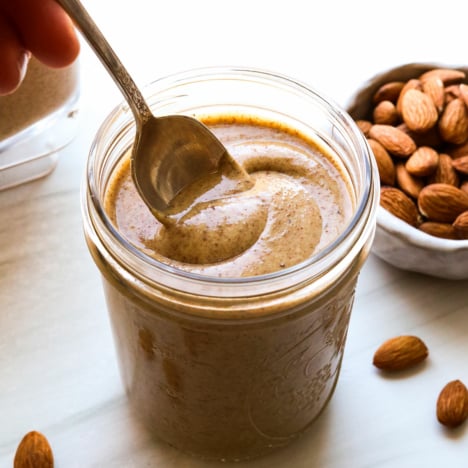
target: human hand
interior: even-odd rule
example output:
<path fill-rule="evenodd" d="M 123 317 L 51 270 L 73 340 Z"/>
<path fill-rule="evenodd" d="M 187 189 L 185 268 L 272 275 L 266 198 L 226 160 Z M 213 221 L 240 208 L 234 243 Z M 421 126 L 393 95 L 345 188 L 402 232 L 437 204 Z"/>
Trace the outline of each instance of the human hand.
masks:
<path fill-rule="evenodd" d="M 63 67 L 72 63 L 76 58 L 79 52 L 79 42 L 72 23 L 68 16 L 54 0 L 0 0 L 0 95 L 11 93 L 17 88 L 25 74 L 29 58 L 31 54 L 46 65 L 56 68 Z"/>

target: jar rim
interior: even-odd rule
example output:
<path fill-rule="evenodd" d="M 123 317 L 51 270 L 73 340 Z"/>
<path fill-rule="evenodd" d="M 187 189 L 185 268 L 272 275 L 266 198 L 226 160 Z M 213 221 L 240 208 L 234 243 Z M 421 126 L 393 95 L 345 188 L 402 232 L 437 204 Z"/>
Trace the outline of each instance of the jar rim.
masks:
<path fill-rule="evenodd" d="M 154 94 L 154 87 L 161 90 L 187 81 L 200 80 L 215 80 L 222 77 L 241 80 L 246 79 L 269 83 L 290 89 L 295 92 L 312 98 L 323 107 L 339 122 L 348 127 L 359 154 L 364 156 L 362 161 L 364 174 L 362 189 L 356 202 L 354 210 L 345 228 L 330 244 L 304 261 L 290 267 L 262 275 L 241 277 L 219 277 L 183 270 L 159 261 L 143 252 L 122 236 L 107 215 L 100 201 L 98 186 L 94 172 L 94 166 L 98 142 L 112 125 L 119 113 L 130 113 L 127 103 L 122 102 L 111 111 L 100 126 L 93 141 L 89 154 L 83 189 L 83 204 L 86 220 L 91 223 L 89 210 L 92 209 L 99 219 L 99 225 L 107 230 L 107 238 L 117 241 L 120 253 L 124 251 L 130 254 L 133 261 L 164 274 L 192 282 L 222 286 L 230 288 L 245 285 L 257 285 L 265 283 L 275 283 L 283 279 L 297 276 L 299 272 L 307 272 L 303 277 L 310 280 L 323 274 L 327 260 L 333 252 L 339 250 L 356 231 L 366 231 L 373 230 L 372 226 L 375 222 L 376 201 L 377 197 L 376 167 L 366 140 L 349 114 L 332 100 L 305 83 L 282 74 L 271 71 L 248 67 L 203 67 L 170 74 L 151 82 L 143 88 L 143 93 L 151 90 Z M 348 252 L 342 251 L 343 256 Z"/>

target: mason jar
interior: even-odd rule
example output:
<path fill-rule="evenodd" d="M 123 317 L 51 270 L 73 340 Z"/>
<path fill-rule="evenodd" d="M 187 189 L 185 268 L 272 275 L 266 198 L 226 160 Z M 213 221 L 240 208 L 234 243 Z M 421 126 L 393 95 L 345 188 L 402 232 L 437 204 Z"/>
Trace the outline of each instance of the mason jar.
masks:
<path fill-rule="evenodd" d="M 99 130 L 90 151 L 82 198 L 85 236 L 92 256 L 101 273 L 123 382 L 130 402 L 136 413 L 157 437 L 190 454 L 211 459 L 238 460 L 256 457 L 286 445 L 303 433 L 321 413 L 331 398 L 339 375 L 357 279 L 373 240 L 378 199 L 378 173 L 366 140 L 349 116 L 331 101 L 304 84 L 270 72 L 237 68 L 210 68 L 185 72 L 155 81 L 145 89 L 145 95 L 155 115 L 182 114 L 197 116 L 237 111 L 283 122 L 314 138 L 336 156 L 349 182 L 354 209 L 350 219 L 342 232 L 331 244 L 302 263 L 270 274 L 239 278 L 219 278 L 183 271 L 152 258 L 127 241 L 112 223 L 104 208 L 106 188 L 116 166 L 132 144 L 135 132 L 133 117 L 127 105 L 123 104 L 112 111 Z"/>

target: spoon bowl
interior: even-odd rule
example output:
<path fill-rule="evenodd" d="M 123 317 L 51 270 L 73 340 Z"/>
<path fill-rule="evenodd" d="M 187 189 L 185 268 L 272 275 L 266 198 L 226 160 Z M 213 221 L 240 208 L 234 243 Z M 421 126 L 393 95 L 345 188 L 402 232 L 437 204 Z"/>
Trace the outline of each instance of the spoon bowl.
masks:
<path fill-rule="evenodd" d="M 172 223 L 170 216 L 182 212 L 195 202 L 200 194 L 199 185 L 209 190 L 218 187 L 212 192 L 221 197 L 251 188 L 253 183 L 246 171 L 232 158 L 224 146 L 208 128 L 195 118 L 182 115 L 155 117 L 151 111 L 142 94 L 114 51 L 79 0 L 56 0 L 71 18 L 116 83 L 129 105 L 135 119 L 136 135 L 131 157 L 133 181 L 141 197 L 156 218 L 165 224 Z"/>

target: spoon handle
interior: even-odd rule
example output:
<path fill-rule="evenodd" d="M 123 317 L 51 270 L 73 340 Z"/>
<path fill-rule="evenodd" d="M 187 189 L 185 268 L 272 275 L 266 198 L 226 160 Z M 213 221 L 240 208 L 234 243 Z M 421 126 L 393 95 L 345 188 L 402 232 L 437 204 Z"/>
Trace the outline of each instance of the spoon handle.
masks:
<path fill-rule="evenodd" d="M 152 115 L 150 109 L 143 96 L 132 78 L 115 53 L 95 23 L 79 0 L 56 0 L 71 18 L 91 47 L 95 52 L 124 95 L 138 123 L 144 124 Z"/>

